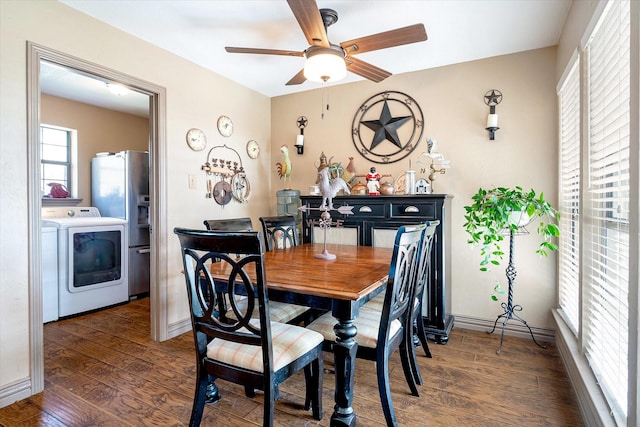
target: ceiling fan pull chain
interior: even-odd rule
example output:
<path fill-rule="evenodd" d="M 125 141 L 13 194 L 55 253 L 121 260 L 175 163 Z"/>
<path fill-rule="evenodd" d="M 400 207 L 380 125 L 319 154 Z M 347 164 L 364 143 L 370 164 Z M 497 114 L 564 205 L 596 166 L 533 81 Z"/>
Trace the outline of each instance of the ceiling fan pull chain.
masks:
<path fill-rule="evenodd" d="M 321 92 L 321 119 L 324 119 L 324 101 L 326 86 L 325 87 L 325 82 L 322 83 Z"/>
<path fill-rule="evenodd" d="M 328 91 L 328 88 L 326 88 L 326 111 L 329 111 L 330 107 L 329 109 L 330 99 L 330 95 Z"/>
<path fill-rule="evenodd" d="M 322 91 L 321 100 L 321 119 L 324 119 L 325 113 L 324 115 L 325 108 L 325 104 L 326 106 L 326 111 L 329 111 L 330 107 L 329 102 L 329 98 L 328 87 L 327 87 L 325 82 L 323 82 L 322 84 L 321 93 Z M 325 99 L 326 97 L 326 101 L 325 103 Z"/>

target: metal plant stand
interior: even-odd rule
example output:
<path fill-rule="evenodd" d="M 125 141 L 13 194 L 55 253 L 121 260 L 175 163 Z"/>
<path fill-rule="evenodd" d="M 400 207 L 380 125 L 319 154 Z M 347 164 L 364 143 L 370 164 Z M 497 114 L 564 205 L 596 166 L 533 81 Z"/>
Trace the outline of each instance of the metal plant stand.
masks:
<path fill-rule="evenodd" d="M 492 330 L 486 333 L 491 334 L 495 331 L 499 319 L 503 319 L 502 324 L 502 328 L 499 348 L 496 353 L 500 354 L 502 349 L 505 330 L 508 322 L 513 318 L 526 326 L 535 344 L 542 348 L 546 348 L 546 346 L 537 342 L 531 329 L 525 320 L 515 313 L 523 310 L 522 305 L 513 305 L 513 283 L 516 277 L 516 271 L 513 259 L 514 255 L 514 238 L 516 234 L 514 230 L 510 230 L 509 261 L 506 271 L 506 275 L 508 282 L 508 295 L 507 302 L 500 304 L 505 311 L 497 317 Z M 517 234 L 524 234 L 528 232 L 521 227 L 522 232 Z"/>

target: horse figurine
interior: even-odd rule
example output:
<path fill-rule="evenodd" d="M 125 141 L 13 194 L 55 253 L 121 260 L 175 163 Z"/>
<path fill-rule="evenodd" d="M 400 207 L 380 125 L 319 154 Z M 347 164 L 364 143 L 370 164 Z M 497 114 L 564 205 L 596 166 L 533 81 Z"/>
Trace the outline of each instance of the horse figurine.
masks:
<path fill-rule="evenodd" d="M 339 191 L 343 190 L 345 194 L 349 195 L 350 193 L 349 187 L 343 179 L 339 177 L 334 178 L 330 183 L 329 176 L 329 168 L 323 168 L 318 172 L 319 180 L 319 185 L 321 193 L 323 196 L 323 201 L 319 209 L 325 209 L 329 210 L 333 209 L 332 199 L 336 196 Z"/>

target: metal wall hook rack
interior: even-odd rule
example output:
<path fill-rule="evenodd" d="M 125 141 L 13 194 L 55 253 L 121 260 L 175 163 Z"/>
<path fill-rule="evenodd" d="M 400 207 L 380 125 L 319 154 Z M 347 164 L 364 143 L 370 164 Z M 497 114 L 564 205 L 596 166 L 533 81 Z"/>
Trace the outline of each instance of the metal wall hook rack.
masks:
<path fill-rule="evenodd" d="M 240 154 L 234 149 L 225 144 L 221 145 L 215 146 L 208 151 L 205 163 L 200 168 L 208 175 L 214 175 L 231 176 L 245 171 L 242 162 Z M 224 157 L 214 158 L 211 157 L 212 153 L 215 149 L 224 149 L 232 151 L 236 155 L 238 160 L 228 160 Z"/>

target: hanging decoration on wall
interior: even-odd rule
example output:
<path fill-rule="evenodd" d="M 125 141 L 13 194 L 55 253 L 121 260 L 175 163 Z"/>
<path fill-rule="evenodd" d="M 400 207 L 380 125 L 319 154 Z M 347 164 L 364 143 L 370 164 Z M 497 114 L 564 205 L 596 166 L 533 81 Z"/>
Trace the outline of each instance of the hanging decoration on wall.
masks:
<path fill-rule="evenodd" d="M 356 148 L 361 155 L 372 162 L 380 164 L 394 163 L 407 157 L 417 147 L 424 130 L 424 119 L 422 111 L 417 102 L 410 96 L 401 92 L 393 91 L 386 91 L 373 96 L 368 99 L 358 108 L 352 123 L 352 139 Z"/>
<path fill-rule="evenodd" d="M 220 205 L 224 206 L 234 199 L 241 203 L 247 203 L 250 192 L 250 185 L 245 172 L 240 155 L 235 149 L 229 147 L 226 145 L 214 146 L 209 150 L 205 164 L 201 165 L 201 170 L 207 174 L 207 189 L 206 198 L 213 198 Z M 227 156 L 233 153 L 237 156 L 237 160 L 227 160 Z M 212 157 L 213 154 L 223 157 Z"/>

